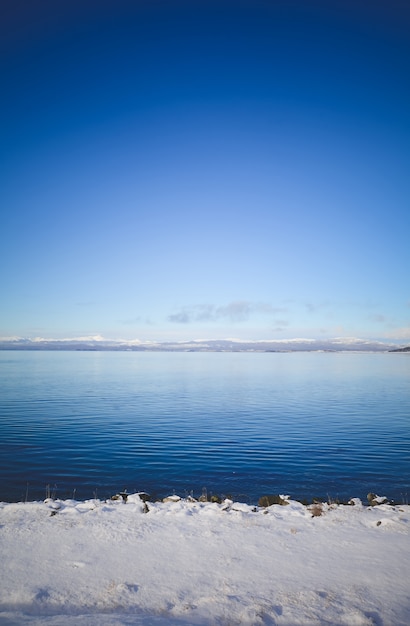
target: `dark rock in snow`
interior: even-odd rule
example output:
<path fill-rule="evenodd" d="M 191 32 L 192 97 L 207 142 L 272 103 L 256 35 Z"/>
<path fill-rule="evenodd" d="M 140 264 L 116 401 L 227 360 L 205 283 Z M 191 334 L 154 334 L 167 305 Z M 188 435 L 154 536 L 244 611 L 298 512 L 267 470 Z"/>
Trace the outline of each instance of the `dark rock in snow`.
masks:
<path fill-rule="evenodd" d="M 288 505 L 289 503 L 287 499 L 280 495 L 265 495 L 260 498 L 258 502 L 258 506 L 263 507 L 268 507 L 274 504 L 283 505 Z"/>

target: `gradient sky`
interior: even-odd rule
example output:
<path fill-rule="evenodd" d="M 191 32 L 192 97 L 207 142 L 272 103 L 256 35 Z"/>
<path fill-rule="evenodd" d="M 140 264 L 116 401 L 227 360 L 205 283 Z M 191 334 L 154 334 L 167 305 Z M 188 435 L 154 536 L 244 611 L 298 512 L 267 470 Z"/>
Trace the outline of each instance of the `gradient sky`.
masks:
<path fill-rule="evenodd" d="M 172 340 L 233 337 L 251 339 L 351 336 L 410 340 L 410 4 L 404 1 L 217 0 L 163 1 L 15 0 L 2 4 L 0 20 L 1 124 L 0 161 L 1 301 L 0 336 L 63 338 L 98 335 L 113 339 Z"/>

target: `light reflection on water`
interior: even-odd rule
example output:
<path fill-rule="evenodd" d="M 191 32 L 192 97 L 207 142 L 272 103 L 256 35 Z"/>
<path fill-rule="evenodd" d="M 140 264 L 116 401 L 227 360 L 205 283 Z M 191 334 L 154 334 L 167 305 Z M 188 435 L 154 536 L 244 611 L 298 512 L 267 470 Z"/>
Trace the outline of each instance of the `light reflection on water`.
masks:
<path fill-rule="evenodd" d="M 69 497 L 76 489 L 76 497 L 107 497 L 120 489 L 143 490 L 159 497 L 171 493 L 200 495 L 204 486 L 211 492 L 256 500 L 264 493 L 288 493 L 296 498 L 366 496 L 368 491 L 376 491 L 402 502 L 409 490 L 410 354 L 322 353 L 155 353 L 121 352 L 0 352 L 0 419 L 2 442 L 0 453 L 1 484 L 0 500 L 20 500 L 28 492 L 30 499 L 44 498 L 46 485 L 56 485 L 59 497 Z"/>

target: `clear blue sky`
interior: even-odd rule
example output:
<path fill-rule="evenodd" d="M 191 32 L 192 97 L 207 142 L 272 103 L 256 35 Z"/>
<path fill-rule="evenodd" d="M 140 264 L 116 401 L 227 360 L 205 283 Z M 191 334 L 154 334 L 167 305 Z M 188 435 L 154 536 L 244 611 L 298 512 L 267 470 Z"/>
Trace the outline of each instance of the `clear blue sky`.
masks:
<path fill-rule="evenodd" d="M 152 340 L 238 337 L 250 339 L 351 336 L 410 340 L 410 5 L 405 1 L 214 0 L 166 1 L 15 0 L 2 4 L 0 20 L 1 122 L 0 162 L 1 250 L 0 283 L 0 336 L 61 338 L 94 335 L 117 338 Z"/>

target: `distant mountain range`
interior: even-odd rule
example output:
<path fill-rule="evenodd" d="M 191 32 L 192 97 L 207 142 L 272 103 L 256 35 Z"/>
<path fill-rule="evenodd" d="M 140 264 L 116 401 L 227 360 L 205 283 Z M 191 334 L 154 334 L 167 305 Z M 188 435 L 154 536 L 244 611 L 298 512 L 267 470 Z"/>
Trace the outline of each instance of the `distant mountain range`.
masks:
<path fill-rule="evenodd" d="M 108 340 L 98 336 L 96 337 L 82 337 L 74 339 L 53 339 L 39 338 L 31 339 L 18 337 L 0 338 L 0 350 L 63 350 L 92 351 L 160 351 L 185 352 L 189 351 L 202 352 L 283 352 L 306 351 L 329 351 L 333 352 L 346 351 L 393 352 L 410 352 L 410 347 L 397 347 L 397 344 L 351 337 L 345 337 L 321 340 L 300 338 L 279 340 L 266 340 L 250 341 L 234 339 L 224 339 L 198 340 L 175 342 L 144 342 L 137 340 Z"/>
<path fill-rule="evenodd" d="M 410 346 L 406 346 L 408 347 L 397 348 L 395 349 L 391 349 L 390 352 L 410 352 Z"/>

